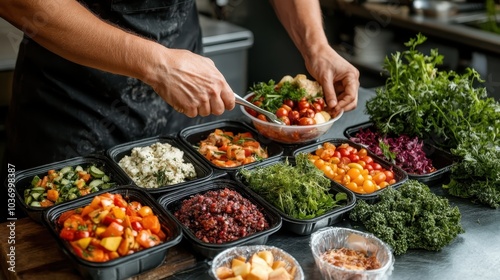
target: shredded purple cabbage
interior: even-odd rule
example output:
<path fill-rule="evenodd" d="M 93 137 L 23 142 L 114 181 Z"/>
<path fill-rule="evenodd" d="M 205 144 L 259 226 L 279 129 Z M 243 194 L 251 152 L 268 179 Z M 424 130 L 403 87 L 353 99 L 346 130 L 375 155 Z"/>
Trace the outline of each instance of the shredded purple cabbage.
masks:
<path fill-rule="evenodd" d="M 430 173 L 436 170 L 432 163 L 432 160 L 427 157 L 423 149 L 424 143 L 416 137 L 412 138 L 406 135 L 402 135 L 397 137 L 390 137 L 381 135 L 379 132 L 375 132 L 368 128 L 369 129 L 361 129 L 354 135 L 356 136 L 350 138 L 351 141 L 364 145 L 372 152 L 376 155 L 390 162 L 392 162 L 408 173 L 411 174 L 421 175 Z M 384 151 L 380 144 L 380 140 L 385 143 L 391 153 L 393 154 L 394 158 L 388 158 L 384 153 Z"/>

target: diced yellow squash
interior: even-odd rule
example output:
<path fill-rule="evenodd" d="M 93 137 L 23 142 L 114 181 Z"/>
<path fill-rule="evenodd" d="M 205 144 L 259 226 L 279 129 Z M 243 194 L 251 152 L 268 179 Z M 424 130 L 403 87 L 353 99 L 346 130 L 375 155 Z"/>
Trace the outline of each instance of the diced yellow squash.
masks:
<path fill-rule="evenodd" d="M 280 268 L 273 270 L 268 276 L 268 280 L 290 280 L 291 278 L 290 274 L 288 273 L 284 267 L 280 267 Z"/>
<path fill-rule="evenodd" d="M 246 262 L 243 262 L 243 264 L 236 266 L 232 266 L 232 270 L 233 270 L 235 276 L 241 275 L 244 279 L 250 272 L 251 268 L 251 264 Z"/>
<path fill-rule="evenodd" d="M 274 261 L 274 257 L 271 251 L 265 250 L 266 251 L 262 251 L 258 252 L 258 256 L 265 260 L 268 265 L 271 267 Z"/>
<path fill-rule="evenodd" d="M 230 268 L 225 266 L 221 266 L 216 269 L 216 276 L 220 279 L 226 279 L 234 276 L 233 270 Z"/>
<path fill-rule="evenodd" d="M 120 236 L 114 236 L 110 237 L 106 237 L 101 240 L 100 245 L 112 252 L 117 251 L 118 248 L 122 240 L 122 237 Z"/>
<path fill-rule="evenodd" d="M 92 239 L 92 237 L 84 237 L 86 238 L 82 238 L 76 241 L 76 242 L 80 248 L 85 249 L 87 248 L 90 243 Z"/>

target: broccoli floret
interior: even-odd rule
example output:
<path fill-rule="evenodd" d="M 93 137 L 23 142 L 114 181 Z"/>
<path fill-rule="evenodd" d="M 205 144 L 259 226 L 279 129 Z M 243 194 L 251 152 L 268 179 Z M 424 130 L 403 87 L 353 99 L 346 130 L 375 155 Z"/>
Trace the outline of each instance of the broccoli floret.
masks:
<path fill-rule="evenodd" d="M 464 232 L 461 222 L 461 214 L 458 207 L 451 207 L 448 200 L 431 192 L 428 186 L 415 180 L 408 180 L 397 189 L 389 188 L 380 194 L 380 201 L 371 205 L 361 199 L 349 214 L 350 219 L 356 222 L 360 222 L 367 230 L 373 233 L 392 247 L 396 255 L 404 254 L 409 249 L 424 249 L 432 251 L 437 251 L 449 244 L 459 234 Z"/>

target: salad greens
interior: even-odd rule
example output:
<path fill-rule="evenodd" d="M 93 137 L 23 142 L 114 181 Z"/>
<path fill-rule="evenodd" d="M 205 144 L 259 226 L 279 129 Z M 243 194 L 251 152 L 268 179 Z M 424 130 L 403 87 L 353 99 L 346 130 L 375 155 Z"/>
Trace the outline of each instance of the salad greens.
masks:
<path fill-rule="evenodd" d="M 399 255 L 404 253 L 409 249 L 423 249 L 437 251 L 449 244 L 459 234 L 464 232 L 461 222 L 461 214 L 457 206 L 451 207 L 448 200 L 438 196 L 431 192 L 428 186 L 415 180 L 406 180 L 397 190 L 390 187 L 380 194 L 380 200 L 373 204 L 369 204 L 363 200 L 359 200 L 349 215 L 350 219 L 359 222 L 369 231 L 373 233 L 392 247 L 394 254 Z"/>
<path fill-rule="evenodd" d="M 274 80 L 270 80 L 268 83 L 262 82 L 257 83 L 250 87 L 250 91 L 254 92 L 255 94 L 252 100 L 253 101 L 261 100 L 263 105 L 259 107 L 274 113 L 283 105 L 283 100 L 289 99 L 293 101 L 297 101 L 306 96 L 306 90 L 302 88 L 297 84 L 286 81 L 281 85 L 278 91 L 276 89 L 276 85 Z"/>
<path fill-rule="evenodd" d="M 243 168 L 239 171 L 241 175 L 250 188 L 287 215 L 297 219 L 310 219 L 322 215 L 336 207 L 345 205 L 347 198 L 347 193 L 339 192 L 334 195 L 330 192 L 331 186 L 331 180 L 324 176 L 322 171 L 318 169 L 309 161 L 307 153 L 300 153 L 295 158 L 296 164 L 292 165 L 288 160 L 267 166 L 256 167 L 250 170 Z"/>
<path fill-rule="evenodd" d="M 495 208 L 500 207 L 500 114 L 500 104 L 487 96 L 486 88 L 475 86 L 483 81 L 477 71 L 468 67 L 463 74 L 452 71 L 439 70 L 437 66 L 443 63 L 443 56 L 433 49 L 427 56 L 417 50 L 417 46 L 427 41 L 425 36 L 419 34 L 404 45 L 410 49 L 393 54 L 384 60 L 384 68 L 389 74 L 385 86 L 376 90 L 376 96 L 367 102 L 366 111 L 374 125 L 381 133 L 388 134 L 416 136 L 449 150 L 460 159 L 451 169 L 451 183 L 443 186 L 453 195 L 470 198 Z"/>

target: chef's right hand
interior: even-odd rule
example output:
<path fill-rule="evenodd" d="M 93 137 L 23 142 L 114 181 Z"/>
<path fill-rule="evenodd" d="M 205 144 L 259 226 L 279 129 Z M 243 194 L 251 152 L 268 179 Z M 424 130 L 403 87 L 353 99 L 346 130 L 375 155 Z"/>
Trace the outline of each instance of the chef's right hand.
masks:
<path fill-rule="evenodd" d="M 159 96 L 160 96 L 177 111 L 191 117 L 199 116 L 220 115 L 226 110 L 232 110 L 235 106 L 235 100 L 233 92 L 231 88 L 212 60 L 185 50 L 170 49 L 162 48 L 164 55 L 160 55 L 156 65 L 151 69 L 155 69 L 144 79 L 146 83 L 150 84 Z"/>

